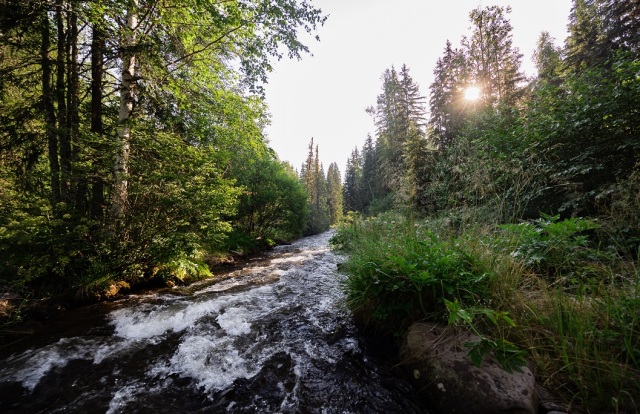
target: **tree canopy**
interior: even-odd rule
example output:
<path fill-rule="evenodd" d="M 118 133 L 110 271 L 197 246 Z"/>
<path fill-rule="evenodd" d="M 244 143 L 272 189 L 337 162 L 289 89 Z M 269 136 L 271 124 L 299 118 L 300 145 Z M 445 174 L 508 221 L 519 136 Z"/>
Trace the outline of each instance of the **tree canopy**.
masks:
<path fill-rule="evenodd" d="M 300 41 L 300 33 L 313 33 L 327 18 L 310 3 L 293 0 L 245 0 L 226 2 L 207 0 L 111 0 L 88 2 L 73 0 L 22 1 L 4 0 L 0 9 L 0 206 L 0 255 L 4 259 L 0 279 L 16 289 L 35 290 L 38 294 L 99 291 L 118 281 L 138 283 L 159 277 L 170 279 L 203 276 L 206 262 L 213 262 L 216 252 L 250 250 L 258 245 L 299 236 L 303 232 L 307 214 L 306 193 L 292 168 L 270 151 L 263 127 L 269 122 L 262 87 L 272 67 L 270 62 L 285 55 L 300 58 L 309 48 Z"/>

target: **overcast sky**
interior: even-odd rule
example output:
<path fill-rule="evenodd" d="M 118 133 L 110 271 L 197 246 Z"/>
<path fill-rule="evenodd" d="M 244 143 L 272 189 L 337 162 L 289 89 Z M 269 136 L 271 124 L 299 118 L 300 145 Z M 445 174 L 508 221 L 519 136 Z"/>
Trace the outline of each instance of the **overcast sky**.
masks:
<path fill-rule="evenodd" d="M 272 147 L 282 160 L 287 160 L 299 169 L 306 157 L 308 143 L 313 136 L 326 171 L 330 163 L 337 162 L 343 175 L 347 159 L 355 146 L 361 148 L 368 133 L 374 136 L 373 119 L 365 112 L 365 108 L 374 104 L 382 86 L 381 74 L 393 64 L 397 68 L 406 63 L 414 80 L 419 84 L 421 93 L 427 97 L 436 61 L 442 54 L 447 38 L 458 48 L 462 36 L 470 34 L 469 12 L 479 6 L 485 7 L 490 5 L 511 6 L 512 10 L 508 17 L 513 27 L 513 42 L 523 55 L 523 70 L 529 75 L 535 73 L 531 57 L 540 32 L 547 31 L 555 38 L 557 45 L 562 45 L 567 34 L 566 29 L 572 0 L 496 0 L 492 1 L 464 0 L 312 0 L 313 4 L 329 16 L 327 23 L 317 31 L 321 42 L 311 39 L 307 42 L 314 56 L 305 55 L 301 61 L 285 59 L 274 64 L 275 70 L 270 76 L 266 94 L 272 122 L 266 131 Z"/>

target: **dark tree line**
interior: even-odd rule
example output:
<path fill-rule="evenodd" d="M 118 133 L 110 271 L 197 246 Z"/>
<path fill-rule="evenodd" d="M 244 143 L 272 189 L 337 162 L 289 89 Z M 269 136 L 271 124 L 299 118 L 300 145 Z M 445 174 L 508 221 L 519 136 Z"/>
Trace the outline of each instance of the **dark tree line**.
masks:
<path fill-rule="evenodd" d="M 337 163 L 331 163 L 326 174 L 323 166 L 319 158 L 319 145 L 314 145 L 314 139 L 312 138 L 308 147 L 308 156 L 300 171 L 300 180 L 307 192 L 307 205 L 309 213 L 305 228 L 305 234 L 315 234 L 327 230 L 330 226 L 338 223 L 341 219 L 343 211 L 342 178 Z"/>

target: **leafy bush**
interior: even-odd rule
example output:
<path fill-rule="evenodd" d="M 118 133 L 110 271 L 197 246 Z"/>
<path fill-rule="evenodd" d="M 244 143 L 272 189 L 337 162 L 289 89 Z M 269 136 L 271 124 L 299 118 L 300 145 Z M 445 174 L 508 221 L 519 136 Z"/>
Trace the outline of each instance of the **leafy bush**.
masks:
<path fill-rule="evenodd" d="M 593 221 L 574 217 L 560 221 L 560 215 L 551 216 L 542 213 L 540 218 L 534 221 L 517 224 L 508 224 L 499 226 L 512 236 L 507 244 L 509 249 L 512 249 L 511 254 L 536 271 L 545 274 L 552 283 L 558 276 L 569 276 L 575 282 L 577 277 L 583 277 L 589 274 L 589 268 L 584 264 L 598 259 L 601 254 L 596 250 L 590 248 L 588 232 L 599 228 L 598 224 Z"/>
<path fill-rule="evenodd" d="M 464 305 L 473 306 L 486 296 L 492 275 L 481 260 L 465 248 L 465 240 L 440 237 L 423 226 L 411 223 L 401 218 L 387 215 L 365 221 L 356 221 L 340 228 L 332 242 L 339 243 L 350 255 L 342 268 L 349 276 L 345 282 L 348 303 L 353 310 L 384 333 L 399 333 L 413 321 L 424 319 L 443 320 L 448 312 L 445 300 L 458 301 Z"/>

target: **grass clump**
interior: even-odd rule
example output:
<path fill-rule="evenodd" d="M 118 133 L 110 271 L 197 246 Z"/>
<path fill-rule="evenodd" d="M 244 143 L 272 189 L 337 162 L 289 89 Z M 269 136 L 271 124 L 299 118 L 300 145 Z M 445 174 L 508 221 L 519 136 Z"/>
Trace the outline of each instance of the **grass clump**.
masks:
<path fill-rule="evenodd" d="M 446 301 L 457 301 L 465 305 L 478 303 L 488 293 L 488 282 L 493 276 L 480 260 L 464 248 L 464 244 L 454 238 L 443 238 L 422 225 L 413 223 L 399 216 L 386 215 L 364 221 L 356 221 L 339 229 L 332 242 L 348 252 L 350 257 L 341 267 L 349 276 L 344 285 L 350 307 L 359 315 L 385 332 L 401 331 L 414 321 L 427 319 L 444 320 L 447 316 Z"/>

